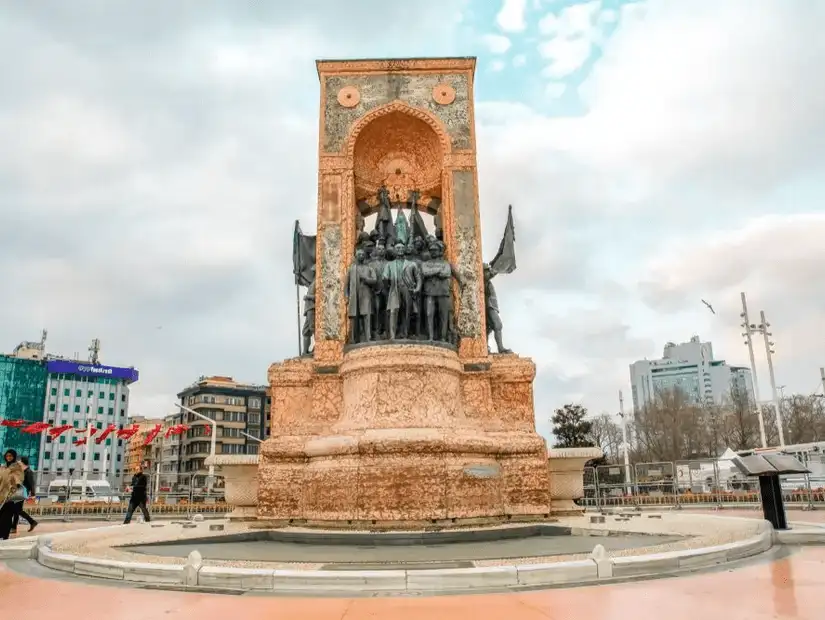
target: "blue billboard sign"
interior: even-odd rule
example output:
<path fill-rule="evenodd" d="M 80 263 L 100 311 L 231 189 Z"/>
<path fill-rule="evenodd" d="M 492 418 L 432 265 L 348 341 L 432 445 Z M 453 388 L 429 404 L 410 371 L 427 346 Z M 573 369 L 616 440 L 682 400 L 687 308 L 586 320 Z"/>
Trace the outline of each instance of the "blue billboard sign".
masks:
<path fill-rule="evenodd" d="M 47 371 L 50 373 L 62 373 L 71 374 L 79 376 L 102 377 L 125 380 L 129 382 L 134 382 L 138 381 L 139 375 L 138 370 L 132 368 L 114 367 L 88 363 L 63 360 L 52 360 L 47 362 Z"/>

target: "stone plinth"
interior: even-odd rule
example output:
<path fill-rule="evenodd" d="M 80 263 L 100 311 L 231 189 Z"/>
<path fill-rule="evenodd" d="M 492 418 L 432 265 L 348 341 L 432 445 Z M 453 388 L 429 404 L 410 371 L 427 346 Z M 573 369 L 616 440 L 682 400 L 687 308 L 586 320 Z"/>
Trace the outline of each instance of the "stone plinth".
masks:
<path fill-rule="evenodd" d="M 572 515 L 584 513 L 584 509 L 576 505 L 573 501 L 584 497 L 583 484 L 583 473 L 586 462 L 593 459 L 600 458 L 603 454 L 601 448 L 591 447 L 582 448 L 554 448 L 548 450 L 548 466 L 552 514 L 557 515 Z"/>
<path fill-rule="evenodd" d="M 257 473 L 259 460 L 259 455 L 218 455 L 209 457 L 204 461 L 207 466 L 214 465 L 219 474 L 223 476 L 225 481 L 225 501 L 234 507 L 234 511 L 227 516 L 231 520 L 248 520 L 256 518 L 258 495 Z"/>
<path fill-rule="evenodd" d="M 512 356 L 502 363 L 464 364 L 453 349 L 421 344 L 389 344 L 347 350 L 339 367 L 330 367 L 311 360 L 297 360 L 271 367 L 272 411 L 272 437 L 263 444 L 259 474 L 258 518 L 277 521 L 287 520 L 349 525 L 358 522 L 381 525 L 447 523 L 478 519 L 541 518 L 550 512 L 545 442 L 523 418 L 527 401 L 532 409 L 532 380 L 535 371 L 532 361 Z M 493 398 L 492 382 L 520 385 Z"/>

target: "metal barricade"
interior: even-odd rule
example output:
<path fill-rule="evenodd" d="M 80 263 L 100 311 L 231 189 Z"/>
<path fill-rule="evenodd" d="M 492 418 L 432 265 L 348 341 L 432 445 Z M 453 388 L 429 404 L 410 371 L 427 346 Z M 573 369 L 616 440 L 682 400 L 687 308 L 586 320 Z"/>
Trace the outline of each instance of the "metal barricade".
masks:
<path fill-rule="evenodd" d="M 586 509 L 594 508 L 600 511 L 599 491 L 598 478 L 596 468 L 592 467 L 585 467 L 583 471 L 583 497 L 576 502 Z"/>
<path fill-rule="evenodd" d="M 601 508 L 631 506 L 638 506 L 637 495 L 634 491 L 634 484 L 632 472 L 632 467 L 626 467 L 622 465 L 607 465 L 596 467 L 596 483 L 598 495 L 598 502 Z"/>
<path fill-rule="evenodd" d="M 637 498 L 639 505 L 651 506 L 672 505 L 676 504 L 674 466 L 672 462 L 635 463 L 634 468 Z"/>
<path fill-rule="evenodd" d="M 678 507 L 684 507 L 713 505 L 721 508 L 721 498 L 722 490 L 718 464 L 715 459 L 691 459 L 674 462 L 675 470 L 675 488 L 677 496 L 677 503 Z"/>

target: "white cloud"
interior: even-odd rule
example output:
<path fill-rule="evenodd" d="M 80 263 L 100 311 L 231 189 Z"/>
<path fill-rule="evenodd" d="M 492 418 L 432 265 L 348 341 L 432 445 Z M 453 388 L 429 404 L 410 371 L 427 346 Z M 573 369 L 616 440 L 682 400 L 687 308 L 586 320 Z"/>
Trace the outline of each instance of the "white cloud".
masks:
<path fill-rule="evenodd" d="M 751 322 L 759 322 L 759 310 L 765 310 L 777 347 L 777 381 L 795 391 L 809 391 L 816 376 L 816 369 L 821 363 L 821 334 L 825 332 L 825 315 L 820 311 L 825 305 L 825 288 L 819 284 L 825 280 L 825 212 L 783 216 L 776 215 L 756 217 L 741 226 L 721 231 L 705 239 L 688 238 L 672 243 L 667 251 L 651 259 L 642 275 L 640 290 L 643 298 L 655 311 L 699 315 L 694 324 L 708 323 L 702 328 L 703 334 L 713 339 L 721 351 L 739 363 L 746 359 L 739 328 L 740 292 L 747 293 Z M 758 369 L 765 385 L 766 368 L 760 345 L 757 349 Z M 699 298 L 712 302 L 717 315 L 711 315 L 700 305 Z M 768 394 L 763 386 L 761 396 Z"/>
<path fill-rule="evenodd" d="M 538 27 L 541 34 L 550 38 L 539 44 L 539 53 L 551 62 L 543 73 L 554 78 L 564 77 L 580 69 L 591 55 L 593 45 L 601 40 L 602 25 L 597 18 L 600 14 L 601 0 L 595 0 L 587 3 L 570 5 L 556 12 L 551 12 L 539 21 Z"/>
<path fill-rule="evenodd" d="M 481 39 L 490 52 L 494 54 L 504 54 L 511 46 L 511 41 L 507 36 L 495 34 L 485 34 Z"/>
<path fill-rule="evenodd" d="M 490 63 L 490 67 L 491 71 L 495 72 L 499 72 L 503 70 L 505 68 L 506 64 L 504 61 L 500 60 L 496 60 Z"/>
<path fill-rule="evenodd" d="M 501 29 L 506 32 L 523 32 L 526 28 L 526 22 L 525 18 L 526 6 L 526 0 L 503 0 L 502 7 L 496 17 L 496 22 Z"/>
<path fill-rule="evenodd" d="M 603 408 L 627 379 L 626 361 L 660 354 L 664 341 L 686 339 L 695 332 L 714 341 L 719 356 L 739 364 L 748 360 L 737 331 L 739 291 L 746 290 L 756 311 L 763 306 L 775 328 L 778 380 L 794 392 L 812 389 L 821 360 L 821 343 L 810 335 L 824 332 L 821 293 L 824 227 L 821 223 L 825 173 L 825 92 L 813 77 L 825 63 L 825 42 L 816 25 L 825 21 L 825 7 L 794 0 L 711 1 L 651 0 L 622 11 L 614 32 L 580 90 L 587 110 L 571 118 L 549 117 L 515 101 L 478 104 L 483 203 L 513 201 L 521 230 L 529 229 L 531 244 L 553 247 L 567 240 L 579 245 L 578 256 L 593 256 L 588 277 L 602 276 L 597 285 L 562 295 L 558 274 L 543 278 L 553 304 L 582 305 L 587 300 L 626 321 L 630 331 L 611 362 L 605 353 L 581 357 L 574 344 L 596 329 L 564 319 L 535 321 L 535 310 L 507 307 L 517 348 L 531 346 L 544 322 L 553 348 L 533 347 L 542 380 L 560 403 L 563 394 L 584 393 L 589 405 Z M 560 381 L 552 379 L 569 357 L 589 370 L 583 378 Z M 557 21 L 545 22 L 545 31 L 570 33 L 570 28 Z M 697 300 L 710 297 L 721 317 L 713 317 Z M 724 233 L 708 239 L 708 231 L 721 228 Z M 742 220 L 764 214 L 749 224 Z M 483 180 L 493 173 L 495 184 Z"/>
<path fill-rule="evenodd" d="M 525 65 L 527 61 L 526 54 L 519 54 L 514 56 L 512 62 L 514 67 L 520 67 Z"/>
<path fill-rule="evenodd" d="M 566 84 L 561 82 L 551 82 L 546 85 L 545 89 L 545 93 L 549 99 L 557 99 L 561 97 L 566 90 Z"/>
<path fill-rule="evenodd" d="M 595 0 L 585 3 L 569 5 L 557 12 L 550 13 L 539 21 L 539 30 L 542 35 L 573 37 L 587 34 L 592 30 L 601 6 L 601 0 Z"/>
<path fill-rule="evenodd" d="M 553 78 L 559 78 L 566 77 L 580 68 L 589 59 L 591 52 L 591 41 L 583 37 L 570 38 L 556 37 L 539 45 L 539 53 L 545 58 L 550 60 L 550 64 L 542 71 L 543 75 Z"/>

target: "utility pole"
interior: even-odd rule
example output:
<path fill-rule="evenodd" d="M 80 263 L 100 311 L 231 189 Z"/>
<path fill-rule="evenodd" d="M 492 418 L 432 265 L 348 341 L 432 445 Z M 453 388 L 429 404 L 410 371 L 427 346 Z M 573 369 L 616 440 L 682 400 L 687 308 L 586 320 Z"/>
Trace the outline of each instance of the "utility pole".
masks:
<path fill-rule="evenodd" d="M 763 335 L 771 385 L 772 393 L 772 399 L 775 410 L 780 447 L 784 447 L 785 445 L 783 426 L 780 404 L 777 393 L 772 357 L 774 353 L 772 347 L 776 344 L 769 339 L 773 334 L 767 330 L 771 326 L 766 320 L 764 311 L 760 311 L 760 317 L 761 323 L 753 330 Z"/>
<path fill-rule="evenodd" d="M 92 448 L 91 444 L 92 432 L 91 434 L 92 426 L 91 422 L 87 416 L 87 422 L 86 437 L 84 446 L 85 450 L 84 462 L 82 474 L 81 502 L 85 502 L 86 498 L 86 491 L 88 484 L 88 476 L 91 465 L 91 454 Z"/>
<path fill-rule="evenodd" d="M 625 481 L 627 485 L 627 491 L 628 495 L 632 495 L 629 457 L 628 448 L 628 442 L 627 429 L 623 403 L 623 395 L 621 390 L 619 390 L 619 395 L 620 413 L 623 448 L 623 456 L 625 471 Z"/>
<path fill-rule="evenodd" d="M 755 403 L 758 417 L 761 443 L 763 448 L 767 447 L 765 427 L 764 420 L 760 404 L 760 399 L 757 374 L 753 348 L 752 336 L 755 326 L 752 326 L 749 319 L 745 292 L 740 293 L 743 312 L 739 315 L 743 320 L 741 326 L 746 330 L 741 334 L 746 338 L 745 343 L 748 347 L 754 392 Z"/>
<path fill-rule="evenodd" d="M 823 391 L 824 393 L 825 391 L 825 367 L 820 367 L 821 387 L 822 385 Z"/>

